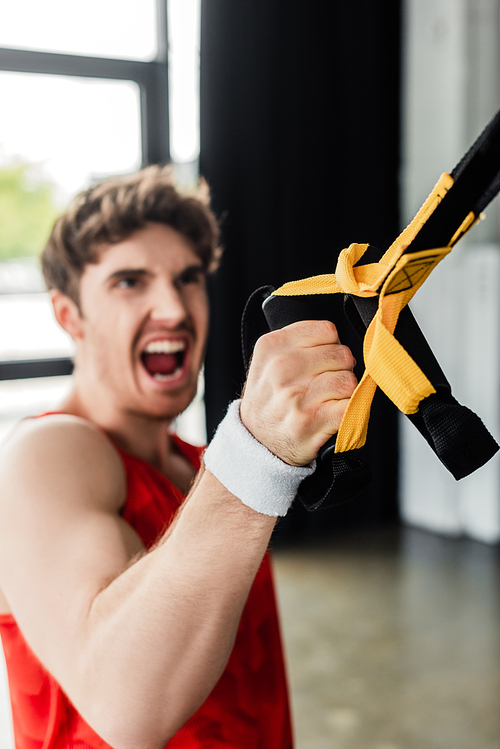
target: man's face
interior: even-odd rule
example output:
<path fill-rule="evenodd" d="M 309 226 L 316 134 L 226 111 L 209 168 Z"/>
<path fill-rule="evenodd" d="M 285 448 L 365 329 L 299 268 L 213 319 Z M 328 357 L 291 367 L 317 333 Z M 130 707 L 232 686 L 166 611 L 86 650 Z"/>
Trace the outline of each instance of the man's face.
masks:
<path fill-rule="evenodd" d="M 173 418 L 187 407 L 196 393 L 197 379 L 204 352 L 208 323 L 208 307 L 203 266 L 188 239 L 169 226 L 151 223 L 122 242 L 101 247 L 99 263 L 87 265 L 81 279 L 80 288 L 82 336 L 79 340 L 77 366 L 81 376 L 105 389 L 113 405 L 122 410 L 155 418 Z"/>

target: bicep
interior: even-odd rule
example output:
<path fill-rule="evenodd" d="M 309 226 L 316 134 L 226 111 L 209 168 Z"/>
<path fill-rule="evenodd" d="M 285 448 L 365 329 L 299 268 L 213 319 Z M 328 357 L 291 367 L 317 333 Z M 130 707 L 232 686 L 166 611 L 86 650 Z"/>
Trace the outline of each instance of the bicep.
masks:
<path fill-rule="evenodd" d="M 123 469 L 116 453 L 105 437 L 88 427 L 69 422 L 32 430 L 20 435 L 5 450 L 0 462 L 0 584 L 14 616 L 28 642 L 45 666 L 55 675 L 63 673 L 77 656 L 78 642 L 84 635 L 87 613 L 96 594 L 129 565 L 131 559 L 144 548 L 131 527 L 119 517 L 118 510 L 125 491 Z"/>

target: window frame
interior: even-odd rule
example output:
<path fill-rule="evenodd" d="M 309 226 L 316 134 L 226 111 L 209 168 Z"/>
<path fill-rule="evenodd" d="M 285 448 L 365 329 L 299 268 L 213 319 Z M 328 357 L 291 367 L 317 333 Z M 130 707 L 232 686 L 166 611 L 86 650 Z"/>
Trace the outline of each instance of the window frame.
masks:
<path fill-rule="evenodd" d="M 157 56 L 152 61 L 139 61 L 78 55 L 0 47 L 0 71 L 70 76 L 74 77 L 132 81 L 138 85 L 140 94 L 140 110 L 142 166 L 167 163 L 170 159 L 169 142 L 169 114 L 167 0 L 156 0 L 156 28 L 158 48 Z M 74 365 L 70 358 L 53 358 L 0 361 L 0 381 L 66 375 L 71 374 Z"/>

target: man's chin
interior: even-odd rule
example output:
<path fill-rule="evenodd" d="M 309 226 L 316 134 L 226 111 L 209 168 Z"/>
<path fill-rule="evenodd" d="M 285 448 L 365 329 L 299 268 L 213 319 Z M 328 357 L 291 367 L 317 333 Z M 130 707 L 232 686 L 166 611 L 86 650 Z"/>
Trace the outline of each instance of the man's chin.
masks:
<path fill-rule="evenodd" d="M 187 409 L 196 396 L 197 387 L 193 386 L 189 388 L 184 387 L 178 392 L 171 392 L 146 398 L 140 403 L 136 403 L 135 407 L 130 407 L 129 412 L 155 421 L 172 421 Z"/>

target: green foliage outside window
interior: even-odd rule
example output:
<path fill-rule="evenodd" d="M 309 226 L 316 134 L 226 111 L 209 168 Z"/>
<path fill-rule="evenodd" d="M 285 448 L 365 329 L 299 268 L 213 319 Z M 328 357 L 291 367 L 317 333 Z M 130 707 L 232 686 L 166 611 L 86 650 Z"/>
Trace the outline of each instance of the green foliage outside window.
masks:
<path fill-rule="evenodd" d="M 0 169 L 0 262 L 11 258 L 39 256 L 45 244 L 55 219 L 60 211 L 55 203 L 53 186 L 50 182 L 34 176 L 30 165 L 25 163 L 17 163 Z"/>

